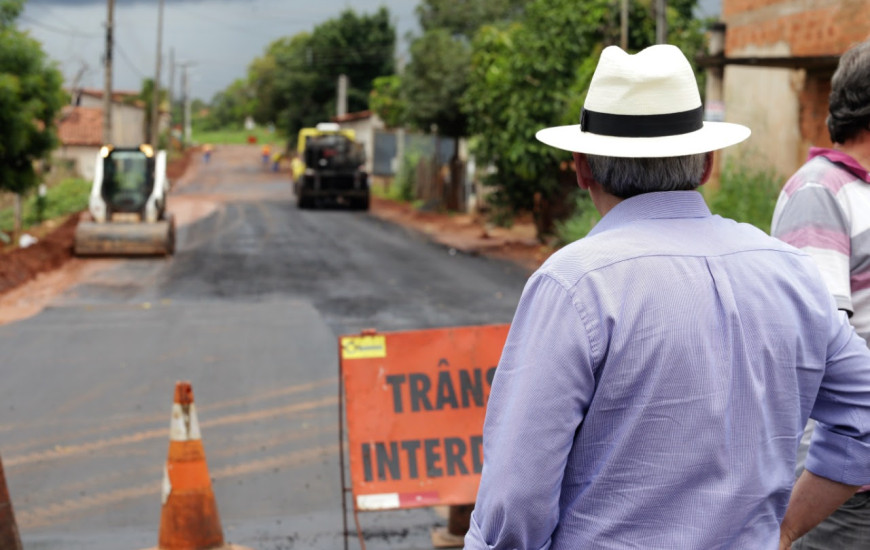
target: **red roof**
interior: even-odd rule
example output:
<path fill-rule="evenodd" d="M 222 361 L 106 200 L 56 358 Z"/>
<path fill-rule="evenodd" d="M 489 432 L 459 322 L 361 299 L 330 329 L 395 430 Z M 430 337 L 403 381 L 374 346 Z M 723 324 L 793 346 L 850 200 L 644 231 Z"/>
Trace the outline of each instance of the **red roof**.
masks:
<path fill-rule="evenodd" d="M 356 120 L 360 120 L 368 118 L 373 114 L 371 110 L 367 110 L 363 111 L 355 112 L 339 116 L 333 116 L 331 121 L 338 122 L 348 122 Z"/>
<path fill-rule="evenodd" d="M 80 107 L 67 107 L 63 109 L 61 117 L 58 123 L 58 136 L 62 145 L 69 146 L 101 146 L 103 130 L 103 112 L 102 108 Z"/>
<path fill-rule="evenodd" d="M 127 98 L 139 96 L 139 92 L 122 90 L 112 90 L 112 99 L 116 102 L 120 102 Z M 91 96 L 97 98 L 103 98 L 104 94 L 104 90 L 95 88 L 80 88 L 72 91 L 73 95 L 77 92 L 82 94 Z"/>

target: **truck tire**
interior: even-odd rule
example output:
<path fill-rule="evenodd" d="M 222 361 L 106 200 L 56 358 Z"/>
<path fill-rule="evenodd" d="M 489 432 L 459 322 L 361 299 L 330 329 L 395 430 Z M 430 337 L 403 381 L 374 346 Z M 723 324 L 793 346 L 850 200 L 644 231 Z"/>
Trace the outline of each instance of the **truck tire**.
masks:
<path fill-rule="evenodd" d="M 351 205 L 354 210 L 368 211 L 370 207 L 370 198 L 367 193 L 364 197 L 356 198 L 352 199 Z"/>

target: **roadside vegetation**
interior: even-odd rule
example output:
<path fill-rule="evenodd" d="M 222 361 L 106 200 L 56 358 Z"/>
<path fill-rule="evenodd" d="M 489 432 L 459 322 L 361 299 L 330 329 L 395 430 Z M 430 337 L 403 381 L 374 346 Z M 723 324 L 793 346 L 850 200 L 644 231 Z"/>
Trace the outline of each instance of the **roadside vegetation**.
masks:
<path fill-rule="evenodd" d="M 718 188 L 705 185 L 700 188 L 712 213 L 753 225 L 769 234 L 774 209 L 782 185 L 785 180 L 772 171 L 756 170 L 731 162 L 726 164 L 721 173 Z M 576 193 L 573 216 L 556 223 L 554 246 L 560 247 L 586 236 L 600 218 L 587 193 Z"/>
<path fill-rule="evenodd" d="M 246 130 L 243 128 L 233 128 L 210 130 L 193 128 L 191 133 L 192 141 L 196 144 L 202 145 L 207 144 L 215 145 L 234 144 L 242 144 L 249 143 L 250 138 L 254 139 L 256 143 L 263 144 L 284 142 L 288 139 L 277 131 L 271 130 L 266 127 L 258 126 L 251 130 Z"/>
<path fill-rule="evenodd" d="M 702 187 L 701 189 L 712 212 L 741 222 L 749 223 L 769 233 L 774 209 L 781 188 L 786 180 L 771 170 L 766 171 L 749 169 L 737 163 L 728 163 L 723 170 L 718 189 Z"/>
<path fill-rule="evenodd" d="M 81 211 L 87 208 L 91 182 L 78 178 L 65 178 L 55 185 L 47 188 L 45 196 L 41 197 L 36 193 L 30 193 L 22 202 L 22 230 L 27 230 L 46 221 L 64 217 Z M 14 210 L 11 206 L 0 210 L 0 231 L 7 233 L 12 232 L 14 225 Z"/>

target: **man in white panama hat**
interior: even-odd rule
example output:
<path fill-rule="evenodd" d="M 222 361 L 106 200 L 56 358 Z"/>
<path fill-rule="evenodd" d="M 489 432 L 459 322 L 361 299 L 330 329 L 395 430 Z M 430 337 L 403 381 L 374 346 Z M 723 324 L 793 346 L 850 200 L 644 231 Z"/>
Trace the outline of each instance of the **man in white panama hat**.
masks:
<path fill-rule="evenodd" d="M 529 279 L 518 306 L 493 383 L 484 429 L 484 464 L 479 492 L 465 543 L 467 549 L 783 549 L 846 500 L 858 485 L 870 482 L 870 352 L 835 305 L 810 257 L 750 226 L 712 215 L 696 189 L 709 175 L 713 151 L 745 140 L 750 130 L 737 124 L 703 122 L 701 102 L 691 67 L 679 49 L 662 44 L 630 56 L 615 46 L 604 50 L 592 80 L 579 124 L 539 131 L 538 140 L 573 153 L 579 186 L 588 191 L 602 219 L 588 236 L 558 251 Z M 801 430 L 810 415 L 819 423 L 806 471 L 795 485 L 793 474 Z"/>

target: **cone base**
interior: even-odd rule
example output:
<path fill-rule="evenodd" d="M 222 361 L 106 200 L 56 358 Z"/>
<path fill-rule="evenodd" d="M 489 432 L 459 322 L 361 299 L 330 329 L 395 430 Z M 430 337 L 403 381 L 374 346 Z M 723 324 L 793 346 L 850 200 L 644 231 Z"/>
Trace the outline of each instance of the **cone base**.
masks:
<path fill-rule="evenodd" d="M 446 527 L 439 527 L 431 530 L 431 539 L 433 547 L 438 548 L 462 548 L 464 545 L 464 536 L 454 535 L 449 532 Z"/>

